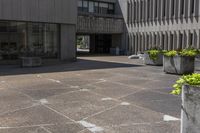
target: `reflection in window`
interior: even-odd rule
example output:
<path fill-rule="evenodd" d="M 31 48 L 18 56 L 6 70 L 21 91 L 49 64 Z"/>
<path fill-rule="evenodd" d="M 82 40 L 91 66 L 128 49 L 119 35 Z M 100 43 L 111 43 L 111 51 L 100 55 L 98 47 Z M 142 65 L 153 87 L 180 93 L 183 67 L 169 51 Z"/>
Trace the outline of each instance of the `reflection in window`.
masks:
<path fill-rule="evenodd" d="M 89 11 L 90 13 L 94 13 L 94 2 L 90 1 L 89 4 Z"/>
<path fill-rule="evenodd" d="M 58 28 L 56 24 L 33 23 L 18 22 L 0 22 L 0 60 L 3 59 L 17 59 L 22 56 L 38 56 L 46 58 L 56 58 L 58 54 Z"/>
<path fill-rule="evenodd" d="M 79 0 L 78 3 L 78 10 L 80 11 L 93 13 L 108 14 L 114 14 L 114 3 L 103 2 L 99 2 L 95 1 L 95 2 L 91 0 Z"/>
<path fill-rule="evenodd" d="M 83 9 L 81 9 L 85 12 L 88 12 L 88 1 L 84 0 L 83 3 Z"/>

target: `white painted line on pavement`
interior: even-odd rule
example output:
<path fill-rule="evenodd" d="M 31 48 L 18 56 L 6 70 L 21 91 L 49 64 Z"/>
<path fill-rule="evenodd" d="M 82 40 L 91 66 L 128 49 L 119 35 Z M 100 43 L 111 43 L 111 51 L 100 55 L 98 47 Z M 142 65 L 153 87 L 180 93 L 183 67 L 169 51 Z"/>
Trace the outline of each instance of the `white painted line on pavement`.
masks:
<path fill-rule="evenodd" d="M 47 104 L 49 102 L 45 99 L 40 99 L 40 103 L 43 104 Z"/>
<path fill-rule="evenodd" d="M 128 106 L 131 104 L 127 102 L 123 102 L 119 105 Z"/>
<path fill-rule="evenodd" d="M 60 83 L 61 83 L 61 81 L 53 79 L 47 79 L 53 82 Z"/>
<path fill-rule="evenodd" d="M 100 100 L 105 101 L 114 100 L 112 98 L 108 97 L 107 98 L 103 98 Z"/>
<path fill-rule="evenodd" d="M 94 124 L 84 121 L 78 121 L 80 122 L 77 122 L 86 128 L 90 131 L 94 133 L 98 132 L 102 132 L 104 129 L 101 127 L 99 127 Z"/>
<path fill-rule="evenodd" d="M 163 118 L 163 120 L 168 122 L 169 121 L 179 121 L 181 119 L 168 115 L 164 115 Z"/>

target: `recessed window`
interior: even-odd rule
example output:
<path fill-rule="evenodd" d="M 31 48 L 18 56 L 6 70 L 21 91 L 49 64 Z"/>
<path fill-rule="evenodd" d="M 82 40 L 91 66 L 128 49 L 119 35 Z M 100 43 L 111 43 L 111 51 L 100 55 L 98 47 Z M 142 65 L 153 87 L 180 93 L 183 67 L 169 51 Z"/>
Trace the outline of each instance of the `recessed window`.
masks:
<path fill-rule="evenodd" d="M 79 0 L 78 3 L 78 11 L 80 11 L 92 13 L 107 14 L 114 14 L 114 5 L 115 5 L 114 3 L 102 2 L 90 0 Z"/>

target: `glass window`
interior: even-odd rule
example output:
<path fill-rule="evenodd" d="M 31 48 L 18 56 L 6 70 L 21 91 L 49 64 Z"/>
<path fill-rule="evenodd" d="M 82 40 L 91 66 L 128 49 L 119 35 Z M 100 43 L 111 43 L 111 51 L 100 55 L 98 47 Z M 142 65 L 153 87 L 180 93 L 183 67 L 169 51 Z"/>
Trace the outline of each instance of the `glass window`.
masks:
<path fill-rule="evenodd" d="M 89 4 L 89 11 L 90 13 L 94 13 L 94 2 L 90 1 Z"/>
<path fill-rule="evenodd" d="M 109 4 L 108 13 L 109 14 L 114 14 L 114 4 Z"/>
<path fill-rule="evenodd" d="M 79 0 L 78 3 L 78 7 L 82 7 L 83 5 L 83 4 L 82 0 Z"/>
<path fill-rule="evenodd" d="M 94 11 L 95 13 L 99 13 L 99 4 L 100 3 L 96 2 L 94 4 Z"/>
<path fill-rule="evenodd" d="M 78 11 L 82 11 L 83 3 L 83 2 L 84 1 L 80 0 L 78 2 Z"/>
<path fill-rule="evenodd" d="M 108 14 L 108 3 L 99 3 L 99 7 L 100 13 L 104 14 Z"/>
<path fill-rule="evenodd" d="M 0 22 L 0 60 L 4 59 L 7 60 L 13 59 L 17 59 L 22 56 L 39 56 L 45 58 L 56 58 L 58 54 L 58 25 L 56 24 L 35 23 L 16 22 Z"/>
<path fill-rule="evenodd" d="M 84 0 L 83 3 L 83 10 L 84 12 L 88 12 L 88 1 Z"/>

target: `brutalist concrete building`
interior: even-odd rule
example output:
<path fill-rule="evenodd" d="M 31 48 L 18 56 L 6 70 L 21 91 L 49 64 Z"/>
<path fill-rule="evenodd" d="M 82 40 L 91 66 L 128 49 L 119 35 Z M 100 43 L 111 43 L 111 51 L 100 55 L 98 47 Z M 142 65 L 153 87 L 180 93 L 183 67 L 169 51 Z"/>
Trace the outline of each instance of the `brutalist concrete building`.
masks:
<path fill-rule="evenodd" d="M 119 48 L 122 54 L 126 53 L 127 46 L 123 44 L 125 37 L 125 25 L 120 6 L 117 0 L 0 0 L 0 62 L 4 60 L 16 60 L 23 56 L 37 56 L 46 59 L 76 60 L 76 36 L 81 35 L 86 35 L 90 36 L 90 53 L 109 53 L 111 48 Z"/>
<path fill-rule="evenodd" d="M 129 54 L 135 54 L 151 48 L 157 46 L 167 50 L 171 49 L 184 48 L 188 46 L 192 46 L 196 48 L 200 48 L 200 24 L 199 20 L 200 10 L 200 4 L 199 0 L 0 0 L 0 62 L 3 60 L 15 60 L 24 55 L 37 56 L 47 59 L 76 60 L 76 36 L 89 36 L 90 46 L 90 53 L 110 53 L 118 50 L 118 54 L 126 55 Z"/>
<path fill-rule="evenodd" d="M 159 46 L 167 50 L 171 49 L 184 48 L 190 46 L 192 46 L 196 48 L 200 48 L 200 24 L 199 20 L 200 10 L 200 0 L 119 0 L 122 8 L 124 19 L 125 20 L 128 33 L 128 49 L 130 54 L 141 52 L 155 46 Z"/>
<path fill-rule="evenodd" d="M 73 60 L 76 58 L 75 43 L 76 34 L 77 14 L 77 0 L 0 0 L 0 60 L 13 60 L 17 59 L 21 56 L 27 55 L 32 56 L 30 55 L 38 56 L 44 58 L 58 58 L 64 60 Z"/>

